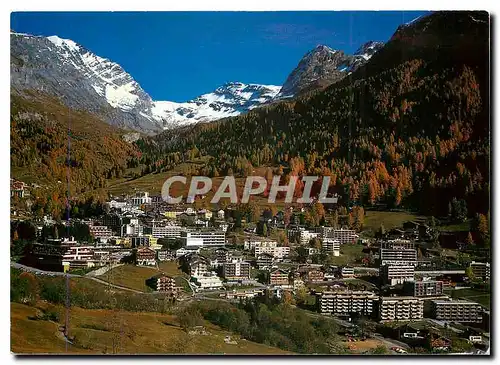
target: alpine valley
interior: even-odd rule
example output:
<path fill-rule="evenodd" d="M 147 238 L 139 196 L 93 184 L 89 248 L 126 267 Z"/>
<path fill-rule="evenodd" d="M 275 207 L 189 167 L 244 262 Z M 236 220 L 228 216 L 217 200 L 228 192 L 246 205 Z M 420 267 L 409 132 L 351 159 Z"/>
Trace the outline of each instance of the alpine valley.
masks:
<path fill-rule="evenodd" d="M 163 86 L 153 68 L 144 70 L 156 84 L 178 93 L 209 83 L 191 71 L 201 63 L 223 80 L 230 80 L 225 61 L 246 71 L 252 66 L 264 79 L 284 70 L 282 85 L 234 82 L 208 86 L 205 94 L 183 102 L 155 100 L 123 67 L 68 39 L 11 32 L 10 169 L 10 273 L 11 351 L 17 354 L 193 354 L 456 355 L 490 355 L 491 332 L 491 72 L 491 17 L 486 11 L 438 11 L 412 13 L 412 22 L 399 24 L 399 13 L 371 12 L 363 29 L 345 29 L 350 13 L 298 12 L 291 16 L 295 24 L 279 23 L 276 13 L 248 13 L 254 25 L 272 17 L 274 35 L 236 20 L 235 15 L 203 12 L 200 19 L 176 22 L 177 13 L 133 13 L 115 23 L 114 14 L 99 14 L 105 20 L 89 34 L 103 44 L 102 28 L 125 40 L 115 46 L 134 62 L 159 62 L 157 70 L 175 70 L 179 82 Z M 337 44 L 347 44 L 350 35 L 363 32 L 386 38 L 349 47 L 349 52 L 313 42 L 300 45 L 309 50 L 290 71 L 268 51 L 280 41 L 289 57 L 297 42 L 318 38 L 320 28 L 334 34 Z M 57 29 L 48 21 L 64 15 L 37 15 L 37 25 L 17 13 L 19 30 Z M 200 55 L 200 48 L 214 56 L 209 62 Z M 182 58 L 154 57 L 164 51 Z M 301 16 L 311 28 L 296 26 Z M 160 47 L 174 37 L 180 37 L 166 49 Z M 78 28 L 79 20 L 60 22 Z M 250 51 L 245 39 L 258 45 Z M 166 27 L 155 28 L 153 18 Z M 143 43 L 146 36 L 154 52 Z"/>
<path fill-rule="evenodd" d="M 428 214 L 442 215 L 449 211 L 449 202 L 457 200 L 471 212 L 487 214 L 489 190 L 489 71 L 488 14 L 481 12 L 435 12 L 399 27 L 387 43 L 371 42 L 364 44 L 352 56 L 320 44 L 306 54 L 281 86 L 231 82 L 187 102 L 154 101 L 128 73 L 116 63 L 98 56 L 74 42 L 54 36 L 44 37 L 11 33 L 11 166 L 16 179 L 66 181 L 67 129 L 71 128 L 71 196 L 110 187 L 110 179 L 120 178 L 122 186 L 138 186 L 145 176 L 166 174 L 184 163 L 184 174 L 244 176 L 263 166 L 277 169 L 285 175 L 330 174 L 336 191 L 344 202 L 374 206 L 405 207 Z M 201 159 L 199 163 L 190 166 L 192 159 Z"/>

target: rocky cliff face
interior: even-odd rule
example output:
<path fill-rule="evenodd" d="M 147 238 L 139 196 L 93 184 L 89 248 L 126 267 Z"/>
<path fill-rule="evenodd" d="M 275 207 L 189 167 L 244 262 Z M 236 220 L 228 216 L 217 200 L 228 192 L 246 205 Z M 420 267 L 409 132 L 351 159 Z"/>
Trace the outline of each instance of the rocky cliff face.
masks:
<path fill-rule="evenodd" d="M 162 124 L 150 116 L 153 105 L 151 98 L 129 74 L 125 72 L 121 66 L 109 60 L 99 57 L 71 40 L 62 39 L 56 36 L 46 37 L 41 37 L 15 33 L 11 33 L 11 88 L 13 92 L 22 93 L 34 90 L 59 97 L 67 105 L 76 109 L 81 109 L 103 116 L 110 124 L 147 133 L 153 133 L 162 130 Z"/>
<path fill-rule="evenodd" d="M 338 81 L 364 64 L 370 59 L 372 55 L 383 47 L 383 43 L 371 41 L 360 47 L 356 53 L 349 55 L 339 50 L 334 50 L 324 45 L 319 45 L 304 56 L 296 67 L 288 77 L 278 95 L 278 98 L 289 98 L 318 87 L 323 87 Z"/>
<path fill-rule="evenodd" d="M 36 91 L 59 97 L 64 104 L 76 109 L 82 109 L 103 116 L 105 120 L 111 124 L 124 128 L 151 134 L 158 132 L 164 129 L 192 123 L 209 121 L 240 114 L 273 100 L 281 87 L 270 85 L 248 84 L 237 82 L 228 83 L 211 92 L 184 103 L 179 103 L 168 101 L 154 101 L 141 87 L 119 64 L 98 56 L 72 41 L 55 36 L 43 37 L 17 33 L 11 33 L 11 88 L 14 93 L 25 94 L 30 91 Z"/>

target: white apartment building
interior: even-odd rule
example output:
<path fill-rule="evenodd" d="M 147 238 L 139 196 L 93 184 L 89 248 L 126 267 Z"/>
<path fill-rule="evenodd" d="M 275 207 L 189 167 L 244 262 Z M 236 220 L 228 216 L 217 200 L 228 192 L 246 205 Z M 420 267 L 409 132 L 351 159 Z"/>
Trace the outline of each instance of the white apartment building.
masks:
<path fill-rule="evenodd" d="M 381 265 L 410 265 L 417 266 L 417 252 L 415 249 L 397 248 L 396 249 L 390 248 L 380 248 L 380 261 Z"/>
<path fill-rule="evenodd" d="M 69 269 L 91 267 L 95 266 L 94 255 L 94 246 L 72 246 L 66 251 L 62 258 L 62 263 L 63 267 L 68 267 Z"/>
<path fill-rule="evenodd" d="M 181 231 L 181 239 L 184 247 L 208 247 L 225 246 L 225 233 L 220 231 Z"/>
<path fill-rule="evenodd" d="M 345 229 L 336 229 L 332 227 L 319 227 L 319 237 L 323 239 L 327 239 L 338 240 L 340 244 L 355 243 L 359 239 L 359 235 L 357 234 L 355 230 Z"/>
<path fill-rule="evenodd" d="M 152 236 L 155 238 L 180 238 L 181 236 L 182 227 L 174 224 L 158 225 L 154 224 L 152 228 Z"/>
<path fill-rule="evenodd" d="M 404 296 L 396 296 L 394 297 L 380 297 L 379 306 L 379 315 L 381 321 L 408 320 L 417 319 L 423 319 L 424 301 L 420 298 Z"/>
<path fill-rule="evenodd" d="M 262 255 L 260 254 L 267 253 L 278 259 L 282 259 L 289 256 L 290 252 L 290 247 L 266 247 L 256 246 L 254 252 L 255 256 Z"/>
<path fill-rule="evenodd" d="M 344 278 L 354 277 L 354 268 L 352 267 L 344 266 L 346 267 L 342 267 L 340 273 L 341 271 L 341 275 L 343 279 Z"/>
<path fill-rule="evenodd" d="M 200 289 L 203 290 L 218 289 L 223 287 L 223 284 L 219 277 L 215 275 L 208 275 L 206 276 L 202 276 L 192 277 L 196 286 Z"/>
<path fill-rule="evenodd" d="M 300 227 L 296 229 L 292 229 L 288 230 L 288 237 L 291 242 L 297 241 L 297 237 L 300 245 L 306 245 L 313 239 L 319 237 L 319 233 L 317 232 L 309 231 L 303 228 L 304 227 Z"/>
<path fill-rule="evenodd" d="M 353 313 L 358 313 L 367 316 L 371 316 L 373 312 L 375 303 L 378 299 L 378 297 L 375 293 L 367 291 L 329 291 L 318 294 L 320 313 L 329 314 L 341 317 L 348 317 Z"/>
<path fill-rule="evenodd" d="M 140 206 L 144 204 L 151 204 L 151 197 L 150 197 L 148 192 L 137 192 L 134 197 L 131 198 L 131 205 L 136 207 Z"/>
<path fill-rule="evenodd" d="M 415 249 L 415 245 L 413 241 L 397 238 L 399 239 L 395 239 L 385 240 L 381 242 L 381 248 L 392 249 Z"/>
<path fill-rule="evenodd" d="M 278 242 L 276 241 L 269 240 L 265 241 L 253 240 L 245 240 L 244 243 L 244 249 L 247 250 L 253 251 L 257 247 L 272 247 L 270 248 L 278 247 Z"/>
<path fill-rule="evenodd" d="M 415 277 L 415 267 L 412 265 L 383 265 L 380 270 L 380 276 L 385 284 L 393 285 L 402 284 L 407 281 L 413 281 Z"/>
<path fill-rule="evenodd" d="M 111 229 L 106 226 L 102 226 L 94 225 L 88 227 L 91 235 L 95 238 L 97 239 L 106 238 L 113 236 L 113 233 Z"/>
<path fill-rule="evenodd" d="M 223 275 L 225 279 L 231 280 L 242 279 L 246 279 L 250 278 L 250 263 L 241 261 L 235 261 L 223 263 Z"/>
<path fill-rule="evenodd" d="M 327 252 L 332 254 L 337 257 L 340 256 L 340 241 L 336 239 L 334 239 L 324 238 L 322 244 L 322 248 Z"/>
<path fill-rule="evenodd" d="M 175 251 L 175 254 L 177 258 L 178 258 L 187 254 L 194 253 L 199 254 L 201 249 L 191 248 L 188 249 L 183 247 Z"/>
<path fill-rule="evenodd" d="M 111 201 L 107 203 L 108 205 L 111 209 L 115 209 L 122 210 L 127 208 L 128 207 L 128 203 L 124 201 L 111 200 Z"/>
<path fill-rule="evenodd" d="M 490 280 L 491 271 L 490 267 L 490 263 L 486 263 L 473 261 L 469 265 L 472 270 L 473 273 L 476 278 L 480 278 L 483 280 Z"/>
<path fill-rule="evenodd" d="M 137 223 L 131 223 L 123 225 L 122 224 L 121 231 L 121 235 L 122 237 L 127 236 L 142 236 L 143 234 L 143 226 Z"/>

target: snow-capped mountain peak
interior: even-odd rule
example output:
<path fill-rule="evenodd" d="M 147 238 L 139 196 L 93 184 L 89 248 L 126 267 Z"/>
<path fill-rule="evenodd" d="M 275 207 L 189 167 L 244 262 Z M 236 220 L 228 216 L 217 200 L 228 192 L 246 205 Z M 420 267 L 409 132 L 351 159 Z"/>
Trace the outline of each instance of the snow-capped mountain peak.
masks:
<path fill-rule="evenodd" d="M 162 129 L 200 122 L 206 122 L 238 115 L 281 98 L 291 97 L 308 90 L 330 84 L 339 80 L 367 61 L 377 51 L 384 45 L 380 42 L 369 42 L 364 45 L 353 55 L 347 55 L 342 51 L 333 49 L 325 45 L 319 45 L 307 52 L 282 86 L 266 85 L 237 82 L 228 82 L 212 91 L 185 102 L 161 101 L 154 101 L 141 87 L 119 64 L 95 54 L 76 42 L 55 35 L 47 37 L 11 32 L 11 91 L 20 93 L 32 89 L 53 95 L 61 99 L 66 105 L 101 115 L 110 124 L 147 133 L 156 133 Z"/>
<path fill-rule="evenodd" d="M 370 41 L 361 46 L 354 54 L 354 56 L 360 56 L 364 58 L 365 60 L 369 60 L 373 55 L 374 54 L 384 46 L 384 42 Z"/>
<path fill-rule="evenodd" d="M 238 115 L 272 100 L 280 90 L 279 86 L 253 84 L 246 84 L 239 82 L 228 82 L 212 92 L 204 94 L 186 102 L 154 101 L 141 87 L 119 64 L 95 54 L 70 39 L 64 39 L 56 35 L 47 37 L 11 32 L 11 85 L 14 91 L 22 92 L 27 89 L 36 89 L 59 97 L 69 106 L 102 114 L 109 123 L 149 133 L 157 132 L 164 128 L 169 128 L 185 124 L 209 121 L 226 117 Z"/>
<path fill-rule="evenodd" d="M 210 93 L 204 94 L 193 99 L 187 102 L 180 103 L 165 101 L 158 101 L 154 102 L 153 115 L 156 120 L 165 122 L 167 128 L 172 125 L 183 125 L 200 122 L 204 122 L 238 115 L 257 107 L 270 102 L 275 98 L 281 87 L 272 85 L 248 84 L 237 82 L 228 82 Z"/>

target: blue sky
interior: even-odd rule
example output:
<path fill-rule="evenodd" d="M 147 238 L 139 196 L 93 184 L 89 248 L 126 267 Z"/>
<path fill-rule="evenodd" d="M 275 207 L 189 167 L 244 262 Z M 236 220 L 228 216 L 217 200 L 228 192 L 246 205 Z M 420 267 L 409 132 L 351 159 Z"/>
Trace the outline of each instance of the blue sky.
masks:
<path fill-rule="evenodd" d="M 53 35 L 73 40 L 100 56 L 108 58 L 118 63 L 156 100 L 185 101 L 212 90 L 228 81 L 281 85 L 305 53 L 320 43 L 350 53 L 355 52 L 360 45 L 370 40 L 387 41 L 399 25 L 410 21 L 426 12 L 339 12 L 333 12 L 97 12 L 35 12 L 11 14 L 11 29 L 17 32 L 48 36 Z"/>

